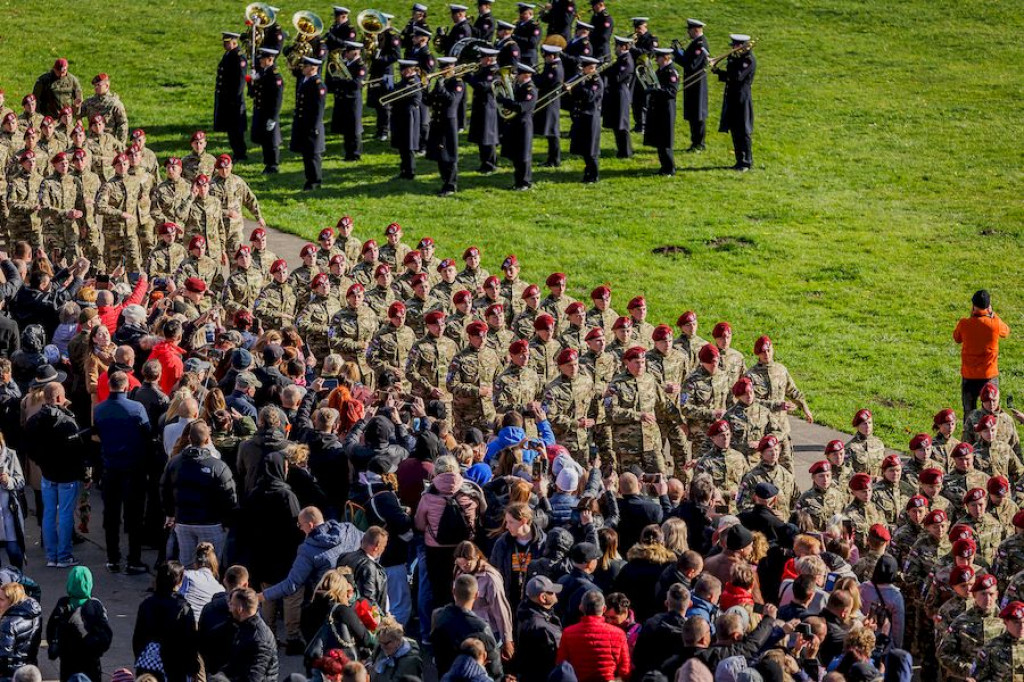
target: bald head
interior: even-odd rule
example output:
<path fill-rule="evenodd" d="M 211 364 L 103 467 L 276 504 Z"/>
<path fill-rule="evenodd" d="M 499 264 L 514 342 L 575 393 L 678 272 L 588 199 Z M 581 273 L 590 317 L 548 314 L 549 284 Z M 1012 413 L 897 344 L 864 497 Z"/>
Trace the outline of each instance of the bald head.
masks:
<path fill-rule="evenodd" d="M 131 346 L 123 345 L 116 348 L 114 355 L 114 359 L 116 363 L 130 366 L 134 365 L 135 357 L 134 349 Z"/>
<path fill-rule="evenodd" d="M 112 306 L 114 301 L 113 294 L 108 290 L 101 290 L 97 292 L 96 302 L 97 307 Z"/>

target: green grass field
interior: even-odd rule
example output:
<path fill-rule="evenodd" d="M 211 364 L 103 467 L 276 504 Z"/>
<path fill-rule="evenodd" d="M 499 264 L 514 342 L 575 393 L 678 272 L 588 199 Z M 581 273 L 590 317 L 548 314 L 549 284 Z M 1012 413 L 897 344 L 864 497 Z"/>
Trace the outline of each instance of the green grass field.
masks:
<path fill-rule="evenodd" d="M 344 213 L 354 215 L 359 237 L 379 237 L 390 220 L 400 221 L 410 241 L 429 233 L 447 256 L 475 242 L 492 272 L 507 251 L 519 254 L 527 278 L 538 282 L 557 268 L 569 272 L 571 293 L 585 298 L 593 285 L 609 281 L 619 310 L 633 294 L 647 294 L 653 321 L 672 321 L 686 308 L 698 310 L 704 333 L 721 318 L 733 322 L 736 346 L 748 354 L 757 335 L 768 332 L 776 341 L 778 358 L 793 370 L 820 422 L 846 429 L 853 412 L 864 405 L 875 411 L 877 429 L 892 446 L 905 447 L 909 434 L 928 427 L 935 409 L 959 403 L 958 351 L 949 333 L 977 287 L 991 288 L 997 309 L 1016 332 L 1022 331 L 1022 227 L 1021 116 L 1022 14 L 1019 3 L 849 0 L 764 0 L 754 3 L 707 2 L 700 11 L 667 0 L 610 2 L 620 35 L 630 33 L 629 16 L 647 14 L 663 45 L 684 34 L 687 12 L 705 20 L 713 55 L 726 50 L 728 32 L 747 32 L 759 39 L 755 98 L 754 172 L 738 176 L 719 168 L 733 163 L 729 136 L 716 133 L 722 89 L 716 81 L 711 85 L 708 153 L 697 156 L 677 154 L 680 171 L 675 178 L 658 178 L 655 150 L 640 147 L 633 161 L 603 157 L 601 184 L 581 186 L 582 162 L 570 156 L 561 169 L 535 169 L 536 188 L 529 194 L 510 193 L 511 168 L 486 178 L 474 175 L 476 149 L 464 147 L 459 195 L 438 199 L 436 168 L 422 161 L 416 182 L 394 182 L 398 157 L 378 142 L 367 142 L 362 164 L 341 164 L 341 140 L 329 140 L 324 190 L 311 197 L 303 193 L 301 160 L 286 153 L 281 176 L 265 179 L 257 159 L 239 169 L 260 196 L 271 225 L 309 237 Z M 240 30 L 244 3 L 100 0 L 55 5 L 37 0 L 1 0 L 0 83 L 14 105 L 56 56 L 66 56 L 85 86 L 95 72 L 109 71 L 135 125 L 146 127 L 151 145 L 162 156 L 186 151 L 189 131 L 211 127 L 213 83 L 222 29 Z M 1016 391 L 1023 373 L 1017 339 L 1003 344 L 1004 393 Z M 405 21 L 410 3 L 387 0 L 375 5 Z M 284 6 L 284 21 L 297 9 L 310 9 L 330 20 L 330 5 Z M 498 0 L 495 15 L 514 20 L 512 2 Z M 663 244 L 683 247 L 675 256 L 652 255 Z M 689 145 L 681 117 L 675 148 Z M 438 2 L 432 6 L 432 26 L 447 13 Z M 214 135 L 210 151 L 226 149 L 225 136 Z M 614 153 L 611 134 L 604 135 L 605 155 Z M 285 107 L 290 111 L 294 90 L 289 82 Z"/>

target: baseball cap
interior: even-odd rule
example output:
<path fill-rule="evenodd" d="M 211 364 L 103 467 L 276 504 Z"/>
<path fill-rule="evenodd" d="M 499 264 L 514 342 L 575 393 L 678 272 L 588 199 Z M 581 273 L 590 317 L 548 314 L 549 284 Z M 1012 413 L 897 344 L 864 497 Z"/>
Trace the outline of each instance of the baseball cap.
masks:
<path fill-rule="evenodd" d="M 531 598 L 536 598 L 545 593 L 559 594 L 562 590 L 562 586 L 553 582 L 547 577 L 542 575 L 538 575 L 530 579 L 526 586 L 526 595 Z"/>

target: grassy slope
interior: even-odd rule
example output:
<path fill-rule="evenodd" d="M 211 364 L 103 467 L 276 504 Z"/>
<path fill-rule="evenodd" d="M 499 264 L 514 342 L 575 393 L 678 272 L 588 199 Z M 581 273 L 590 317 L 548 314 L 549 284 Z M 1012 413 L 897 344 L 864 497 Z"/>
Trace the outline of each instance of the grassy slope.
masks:
<path fill-rule="evenodd" d="M 453 255 L 471 241 L 484 249 L 486 266 L 494 271 L 504 252 L 515 251 L 526 263 L 525 276 L 538 281 L 555 268 L 568 270 L 573 294 L 584 296 L 596 282 L 613 282 L 619 309 L 633 293 L 647 293 L 654 321 L 670 320 L 687 307 L 700 311 L 705 332 L 718 318 L 733 321 L 737 346 L 747 352 L 758 333 L 769 333 L 810 398 L 819 420 L 843 428 L 856 407 L 873 407 L 880 432 L 896 447 L 928 423 L 936 408 L 958 402 L 958 351 L 948 335 L 972 290 L 987 285 L 1008 322 L 1020 330 L 1021 220 L 1021 83 L 1016 66 L 1024 56 L 1019 41 L 1006 41 L 1024 26 L 1022 15 L 1011 6 L 973 0 L 957 3 L 820 0 L 765 0 L 741 5 L 713 1 L 704 12 L 713 53 L 724 51 L 728 31 L 746 31 L 759 38 L 754 172 L 741 177 L 709 168 L 732 164 L 728 135 L 709 133 L 709 154 L 677 157 L 682 171 L 673 180 L 650 177 L 658 165 L 653 151 L 639 146 L 635 160 L 602 159 L 602 184 L 584 189 L 578 182 L 583 165 L 572 157 L 560 170 L 536 169 L 537 188 L 527 196 L 494 190 L 511 185 L 510 171 L 489 179 L 475 177 L 475 149 L 464 149 L 462 191 L 455 199 L 436 199 L 437 177 L 431 164 L 421 163 L 421 179 L 412 183 L 393 182 L 398 158 L 374 141 L 358 167 L 339 163 L 340 141 L 330 140 L 325 190 L 312 199 L 301 193 L 301 161 L 289 155 L 280 177 L 266 181 L 255 163 L 241 169 L 261 197 L 272 224 L 309 237 L 343 213 L 354 215 L 360 237 L 377 236 L 392 218 L 403 224 L 410 239 L 429 233 Z M 0 84 L 19 98 L 55 56 L 66 55 L 83 82 L 100 69 L 111 72 L 133 121 L 150 132 L 150 143 L 161 155 L 183 151 L 188 130 L 208 126 L 220 29 L 238 27 L 243 3 L 79 1 L 72 10 L 37 0 L 0 0 L 5 26 L 0 39 Z M 685 31 L 670 0 L 612 2 L 621 33 L 633 14 L 648 14 L 663 43 Z M 1021 374 L 1018 341 L 1003 345 L 1003 374 L 1011 393 Z M 62 27 L 63 40 L 23 42 L 17 33 L 39 37 L 39 26 Z M 665 244 L 684 246 L 690 255 L 653 256 L 650 249 Z M 712 132 L 716 127 L 722 87 L 711 85 Z M 389 0 L 376 6 L 404 18 L 407 2 Z M 676 148 L 686 147 L 685 124 L 680 118 Z M 328 6 L 312 8 L 329 19 Z M 512 13 L 506 2 L 498 16 Z"/>

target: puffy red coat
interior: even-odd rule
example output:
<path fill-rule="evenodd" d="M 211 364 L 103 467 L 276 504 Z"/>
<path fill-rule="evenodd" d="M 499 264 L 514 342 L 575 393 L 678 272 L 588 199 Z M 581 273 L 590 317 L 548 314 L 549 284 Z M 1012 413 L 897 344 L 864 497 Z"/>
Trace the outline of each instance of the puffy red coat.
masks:
<path fill-rule="evenodd" d="M 557 655 L 557 663 L 569 662 L 575 670 L 578 682 L 607 682 L 616 678 L 628 679 L 631 671 L 631 662 L 625 633 L 621 629 L 607 623 L 599 616 L 583 616 L 577 624 L 567 627 L 563 632 Z"/>
<path fill-rule="evenodd" d="M 184 373 L 182 356 L 186 352 L 169 340 L 163 340 L 154 347 L 149 356 L 149 360 L 156 360 L 160 363 L 162 370 L 159 384 L 162 391 L 169 396 L 173 393 L 173 388 L 180 379 Z"/>
<path fill-rule="evenodd" d="M 117 321 L 122 311 L 129 305 L 138 305 L 142 303 L 148 290 L 148 280 L 145 278 L 140 278 L 136 284 L 131 295 L 123 301 L 120 305 L 110 306 L 99 306 L 97 310 L 101 325 L 106 326 L 112 337 L 117 329 Z"/>

